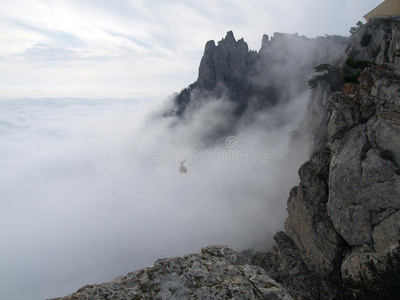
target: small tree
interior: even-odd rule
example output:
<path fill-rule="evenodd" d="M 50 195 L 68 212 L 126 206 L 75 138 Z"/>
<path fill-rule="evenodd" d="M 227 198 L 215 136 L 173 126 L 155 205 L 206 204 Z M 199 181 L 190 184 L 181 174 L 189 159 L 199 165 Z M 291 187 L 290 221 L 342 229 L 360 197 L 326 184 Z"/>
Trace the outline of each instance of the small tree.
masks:
<path fill-rule="evenodd" d="M 353 69 L 362 69 L 362 70 L 368 67 L 371 67 L 377 64 L 375 63 L 370 61 L 364 60 L 354 60 L 354 59 L 350 57 L 351 58 L 346 59 L 345 63 L 346 65 L 347 66 Z"/>
<path fill-rule="evenodd" d="M 318 82 L 323 81 L 327 82 L 329 85 L 331 90 L 334 91 L 341 89 L 340 69 L 329 64 L 320 64 L 314 68 L 315 72 L 319 73 L 323 73 L 322 74 L 314 75 L 308 82 L 308 86 L 312 89 L 316 87 L 318 83 Z"/>
<path fill-rule="evenodd" d="M 355 27 L 351 27 L 350 32 L 349 30 L 350 34 L 350 38 L 351 37 L 353 38 L 360 30 L 362 28 L 363 24 L 361 21 L 359 21 L 357 22 Z"/>
<path fill-rule="evenodd" d="M 370 61 L 364 60 L 355 60 L 351 57 L 346 60 L 346 65 L 349 69 L 342 76 L 343 83 L 352 83 L 359 84 L 358 79 L 360 75 L 365 68 L 370 67 L 376 65 L 376 63 Z"/>

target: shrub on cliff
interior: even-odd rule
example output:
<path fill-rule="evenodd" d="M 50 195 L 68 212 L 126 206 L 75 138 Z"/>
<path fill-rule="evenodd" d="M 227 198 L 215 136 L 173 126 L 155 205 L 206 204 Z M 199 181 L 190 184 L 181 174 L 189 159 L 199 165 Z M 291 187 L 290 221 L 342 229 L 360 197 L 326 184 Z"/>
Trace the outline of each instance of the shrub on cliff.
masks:
<path fill-rule="evenodd" d="M 344 70 L 344 74 L 342 76 L 343 83 L 353 83 L 358 84 L 358 78 L 363 70 L 368 67 L 370 67 L 376 65 L 375 63 L 370 61 L 364 60 L 356 60 L 351 57 L 345 61 L 345 63 L 348 68 L 347 70 Z"/>
<path fill-rule="evenodd" d="M 360 44 L 362 47 L 366 47 L 370 44 L 372 37 L 372 35 L 370 34 L 364 34 L 361 39 Z"/>
<path fill-rule="evenodd" d="M 350 37 L 354 37 L 360 30 L 362 28 L 363 24 L 361 21 L 359 21 L 357 22 L 355 27 L 351 27 L 349 33 L 350 31 Z"/>
<path fill-rule="evenodd" d="M 347 68 L 341 69 L 338 67 L 333 66 L 329 64 L 320 64 L 314 68 L 315 72 L 323 74 L 314 75 L 308 82 L 308 86 L 312 89 L 316 87 L 319 82 L 324 81 L 328 83 L 331 90 L 333 91 L 337 91 L 341 89 L 344 83 L 358 83 L 358 78 L 363 70 L 367 67 L 375 66 L 375 63 L 370 61 L 364 60 L 355 60 L 350 57 L 345 62 Z"/>
<path fill-rule="evenodd" d="M 347 59 L 345 63 L 347 64 L 345 65 L 353 69 L 364 69 L 368 67 L 370 67 L 376 65 L 376 63 L 366 60 L 353 60 L 355 59 L 351 57 Z"/>
<path fill-rule="evenodd" d="M 314 75 L 308 82 L 308 86 L 312 89 L 316 87 L 320 81 L 324 81 L 328 83 L 330 88 L 332 91 L 336 91 L 340 89 L 341 88 L 340 69 L 329 64 L 320 64 L 314 68 L 315 72 L 319 73 L 323 73 L 322 74 Z"/>
<path fill-rule="evenodd" d="M 358 81 L 358 77 L 359 77 L 361 72 L 357 72 L 357 73 L 342 75 L 343 84 L 344 83 L 352 83 L 356 84 L 360 83 Z"/>

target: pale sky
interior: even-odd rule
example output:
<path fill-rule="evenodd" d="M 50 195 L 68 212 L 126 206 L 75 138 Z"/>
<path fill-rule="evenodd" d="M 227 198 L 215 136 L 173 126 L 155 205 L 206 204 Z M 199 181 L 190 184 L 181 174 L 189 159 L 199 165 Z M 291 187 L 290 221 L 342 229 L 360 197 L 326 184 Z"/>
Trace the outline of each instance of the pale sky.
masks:
<path fill-rule="evenodd" d="M 162 99 L 186 86 L 196 80 L 198 67 L 206 41 L 213 39 L 219 41 L 229 30 L 233 30 L 236 38 L 244 37 L 252 50 L 259 50 L 263 33 L 271 35 L 275 32 L 296 33 L 312 37 L 328 34 L 348 35 L 349 29 L 369 11 L 382 2 L 382 0 L 245 0 L 205 0 L 201 1 L 177 0 L 162 1 L 157 0 L 0 0 L 0 98 L 16 98 L 20 97 L 37 98 L 46 97 L 129 98 Z"/>

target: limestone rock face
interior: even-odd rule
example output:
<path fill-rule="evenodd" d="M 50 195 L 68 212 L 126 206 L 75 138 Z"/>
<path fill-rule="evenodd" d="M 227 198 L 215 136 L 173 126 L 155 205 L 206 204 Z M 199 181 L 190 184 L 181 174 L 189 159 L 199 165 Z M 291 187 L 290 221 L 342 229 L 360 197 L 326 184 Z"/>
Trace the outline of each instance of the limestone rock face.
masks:
<path fill-rule="evenodd" d="M 326 182 L 329 172 L 327 165 L 330 155 L 330 151 L 326 150 L 317 154 L 311 161 L 307 162 L 300 168 L 299 172 L 301 183 L 298 187 L 293 188 L 288 199 L 288 217 L 285 223 L 285 228 L 286 232 L 292 239 L 303 256 L 309 268 L 317 275 L 327 277 L 332 273 L 337 272 L 337 258 L 340 257 L 343 246 L 342 238 L 338 235 L 330 220 L 326 206 L 328 199 L 328 187 Z"/>
<path fill-rule="evenodd" d="M 335 299 L 340 294 L 341 284 L 348 279 L 359 281 L 365 276 L 371 278 L 369 265 L 373 264 L 377 270 L 383 270 L 389 253 L 399 250 L 400 233 L 400 65 L 396 63 L 378 65 L 365 69 L 358 79 L 359 84 L 345 84 L 340 92 L 331 93 L 326 84 L 320 83 L 312 93 L 308 108 L 310 129 L 314 140 L 313 150 L 310 158 L 299 170 L 300 184 L 292 189 L 288 201 L 288 217 L 285 223 L 285 233 L 278 233 L 275 238 L 276 244 L 268 254 L 255 254 L 252 262 L 265 268 L 270 276 L 283 284 L 292 295 L 300 299 Z M 346 52 L 355 55 L 355 59 L 365 59 L 379 62 L 396 62 L 393 46 L 399 50 L 398 36 L 399 20 L 383 20 L 365 25 L 359 32 Z M 371 34 L 370 46 L 360 46 L 360 41 L 365 34 Z M 301 287 L 299 280 L 315 284 L 314 292 L 310 294 L 311 289 L 305 286 Z M 290 274 L 291 280 L 284 280 L 281 274 Z M 296 257 L 296 263 L 288 263 L 289 257 Z"/>
<path fill-rule="evenodd" d="M 400 48 L 400 21 L 395 19 L 375 19 L 362 26 L 355 37 L 353 42 L 346 52 L 347 56 L 356 59 L 369 60 L 379 64 L 386 63 L 392 63 L 399 62 L 400 54 L 399 50 Z"/>
<path fill-rule="evenodd" d="M 328 283 L 324 281 L 310 270 L 303 260 L 299 250 L 291 238 L 285 232 L 279 232 L 274 236 L 275 244 L 269 253 L 256 253 L 252 258 L 252 263 L 266 269 L 269 275 L 287 287 L 288 291 L 294 298 L 299 300 L 318 299 L 323 299 L 329 295 L 333 295 Z"/>
<path fill-rule="evenodd" d="M 331 98 L 328 107 L 328 116 L 327 123 L 331 154 L 329 181 L 329 197 L 327 205 L 328 213 L 337 231 L 354 250 L 345 258 L 343 271 L 352 274 L 357 273 L 352 268 L 359 268 L 367 256 L 373 257 L 379 261 L 390 251 L 396 247 L 400 238 L 400 222 L 398 222 L 398 213 L 400 209 L 400 177 L 399 167 L 400 141 L 399 137 L 400 127 L 400 69 L 398 65 L 379 66 L 368 69 L 362 73 L 359 85 L 344 88 L 344 91 Z"/>
<path fill-rule="evenodd" d="M 249 66 L 254 60 L 256 56 L 254 52 L 249 52 L 248 46 L 243 39 L 236 41 L 232 31 L 229 31 L 224 39 L 218 42 L 218 47 L 213 40 L 206 43 L 204 54 L 200 64 L 197 82 L 199 87 L 209 90 L 215 88 L 218 82 L 224 83 L 237 82 L 246 77 L 249 70 Z"/>
<path fill-rule="evenodd" d="M 340 93 L 331 98 L 328 108 L 329 116 L 327 127 L 332 155 L 330 166 L 328 212 L 336 228 L 350 246 L 373 245 L 373 233 L 375 225 L 381 222 L 396 210 L 400 209 L 400 177 L 396 172 L 399 168 L 400 141 L 398 137 L 400 130 L 399 118 L 400 114 L 399 69 L 392 70 L 388 67 L 375 67 L 364 72 L 361 77 L 360 85 L 353 86 L 351 94 Z"/>
<path fill-rule="evenodd" d="M 262 268 L 250 265 L 246 257 L 225 246 L 210 246 L 202 249 L 201 253 L 159 260 L 152 267 L 133 272 L 125 276 L 121 276 L 110 282 L 96 285 L 86 285 L 73 294 L 62 298 L 56 298 L 60 300 L 68 300 L 77 299 L 82 300 L 113 299 L 117 300 L 134 299 L 234 299 L 255 299 L 292 300 L 285 290 L 275 281 L 270 278 Z"/>
<path fill-rule="evenodd" d="M 395 19 L 376 19 L 360 27 L 359 31 L 352 39 L 350 43 L 344 52 L 338 51 L 333 47 L 335 54 L 331 52 L 331 56 L 336 58 L 332 60 L 319 60 L 323 63 L 327 63 L 340 68 L 346 68 L 346 58 L 352 58 L 355 60 L 365 60 L 374 62 L 378 64 L 387 63 L 400 63 L 400 21 Z M 323 147 L 326 142 L 326 127 L 324 123 L 326 112 L 326 108 L 327 100 L 333 93 L 327 86 L 326 82 L 319 82 L 316 88 L 312 89 L 308 105 L 308 110 L 306 123 L 311 134 L 314 151 L 319 150 Z"/>
<path fill-rule="evenodd" d="M 359 78 L 360 84 L 346 84 L 343 90 L 332 95 L 326 102 L 325 127 L 324 147 L 315 151 L 310 160 L 303 164 L 299 171 L 300 185 L 292 189 L 288 201 L 288 217 L 285 223 L 286 237 L 292 242 L 290 248 L 297 253 L 299 261 L 296 266 L 287 264 L 287 258 L 282 253 L 289 251 L 287 241 L 284 251 L 278 241 L 269 254 L 262 259 L 256 259 L 255 263 L 265 268 L 271 276 L 279 281 L 276 271 L 280 269 L 285 273 L 297 272 L 296 278 L 319 278 L 324 283 L 320 285 L 319 296 L 309 297 L 309 290 L 301 289 L 294 279 L 288 282 L 282 281 L 293 296 L 296 292 L 306 299 L 334 299 L 335 285 L 329 287 L 331 283 L 350 278 L 357 281 L 363 274 L 368 276 L 368 263 L 373 262 L 378 270 L 384 266 L 387 254 L 396 249 L 400 240 L 400 166 L 399 162 L 400 148 L 400 65 L 379 65 L 365 70 Z M 328 286 L 331 292 L 322 292 Z"/>

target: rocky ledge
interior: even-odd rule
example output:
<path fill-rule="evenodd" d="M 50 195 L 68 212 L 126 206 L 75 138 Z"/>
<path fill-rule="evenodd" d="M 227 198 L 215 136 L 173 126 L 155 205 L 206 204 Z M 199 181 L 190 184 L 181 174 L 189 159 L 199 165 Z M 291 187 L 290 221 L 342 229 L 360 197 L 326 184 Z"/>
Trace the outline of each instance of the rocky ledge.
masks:
<path fill-rule="evenodd" d="M 53 299 L 51 300 L 70 300 L 74 299 L 85 300 L 112 299 L 116 300 L 135 299 L 255 299 L 286 300 L 292 299 L 280 285 L 268 276 L 262 268 L 251 265 L 245 256 L 225 246 L 216 245 L 203 248 L 199 254 L 192 254 L 181 257 L 176 257 L 168 259 L 160 259 L 151 267 L 130 273 L 125 276 L 121 276 L 110 282 L 96 285 L 87 285 L 81 288 L 77 292 L 65 297 Z"/>

